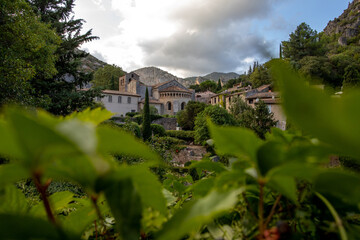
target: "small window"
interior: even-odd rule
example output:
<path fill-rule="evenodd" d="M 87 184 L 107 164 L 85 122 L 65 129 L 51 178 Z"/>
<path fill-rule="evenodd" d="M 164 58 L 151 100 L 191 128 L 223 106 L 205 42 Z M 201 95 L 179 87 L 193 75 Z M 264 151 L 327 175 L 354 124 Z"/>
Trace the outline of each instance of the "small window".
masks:
<path fill-rule="evenodd" d="M 132 113 L 135 113 L 137 111 L 135 110 L 131 110 Z"/>
<path fill-rule="evenodd" d="M 185 105 L 186 105 L 184 101 L 181 105 L 181 110 L 184 110 L 185 109 Z"/>
<path fill-rule="evenodd" d="M 168 102 L 167 106 L 168 104 L 168 110 L 171 111 L 171 102 Z"/>
<path fill-rule="evenodd" d="M 118 96 L 118 103 L 122 103 L 122 97 L 120 96 Z"/>
<path fill-rule="evenodd" d="M 253 104 L 253 99 L 250 99 L 249 102 L 249 104 Z"/>
<path fill-rule="evenodd" d="M 128 97 L 127 101 L 129 105 L 131 102 L 131 97 Z"/>
<path fill-rule="evenodd" d="M 216 105 L 216 98 L 214 98 L 214 102 Z"/>
<path fill-rule="evenodd" d="M 112 102 L 112 96 L 110 94 L 108 97 L 108 102 Z"/>

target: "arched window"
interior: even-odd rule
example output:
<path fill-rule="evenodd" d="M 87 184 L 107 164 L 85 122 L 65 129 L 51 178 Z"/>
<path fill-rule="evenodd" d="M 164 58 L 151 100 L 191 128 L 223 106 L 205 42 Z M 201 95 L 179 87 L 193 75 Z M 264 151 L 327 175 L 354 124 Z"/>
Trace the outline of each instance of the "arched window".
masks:
<path fill-rule="evenodd" d="M 131 97 L 128 97 L 127 101 L 129 105 L 131 102 Z"/>
<path fill-rule="evenodd" d="M 181 105 L 181 110 L 184 110 L 185 108 L 186 103 L 184 101 Z"/>
<path fill-rule="evenodd" d="M 167 108 L 170 112 L 172 108 L 171 103 L 172 102 L 168 102 L 167 104 Z"/>

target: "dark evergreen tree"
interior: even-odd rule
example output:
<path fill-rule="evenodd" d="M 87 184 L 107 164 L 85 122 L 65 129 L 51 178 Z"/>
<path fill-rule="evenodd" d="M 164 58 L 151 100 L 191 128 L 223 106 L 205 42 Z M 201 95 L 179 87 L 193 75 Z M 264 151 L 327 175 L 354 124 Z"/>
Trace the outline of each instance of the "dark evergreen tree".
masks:
<path fill-rule="evenodd" d="M 220 91 L 222 88 L 221 81 L 219 78 L 217 86 L 217 91 Z"/>
<path fill-rule="evenodd" d="M 150 112 L 149 99 L 148 90 L 146 87 L 145 100 L 143 113 L 143 117 L 142 130 L 143 140 L 146 141 L 150 139 L 152 134 L 151 127 L 151 119 Z"/>
<path fill-rule="evenodd" d="M 265 134 L 270 131 L 271 127 L 273 127 L 276 125 L 276 121 L 274 120 L 273 113 L 270 112 L 266 104 L 262 101 L 261 101 L 257 104 L 255 109 L 250 109 L 246 110 L 240 115 L 240 119 L 239 121 L 241 126 L 251 129 L 261 138 L 263 139 L 265 138 Z"/>
<path fill-rule="evenodd" d="M 80 60 L 88 55 L 88 54 L 78 49 L 82 44 L 99 38 L 92 35 L 92 30 L 87 31 L 85 34 L 80 34 L 84 20 L 80 19 L 74 19 L 72 12 L 74 5 L 74 0 L 28 0 L 34 11 L 40 18 L 42 22 L 49 24 L 55 30 L 62 40 L 61 46 L 57 49 L 56 54 L 58 58 L 55 65 L 57 72 L 55 76 L 50 78 L 39 73 L 32 79 L 32 85 L 35 90 L 36 97 L 50 97 L 51 101 L 47 110 L 55 114 L 61 115 L 65 115 L 77 110 L 81 110 L 95 104 L 93 99 L 100 94 L 99 90 L 79 91 L 79 88 L 83 88 L 92 78 L 92 74 L 84 73 L 80 68 L 81 63 Z"/>

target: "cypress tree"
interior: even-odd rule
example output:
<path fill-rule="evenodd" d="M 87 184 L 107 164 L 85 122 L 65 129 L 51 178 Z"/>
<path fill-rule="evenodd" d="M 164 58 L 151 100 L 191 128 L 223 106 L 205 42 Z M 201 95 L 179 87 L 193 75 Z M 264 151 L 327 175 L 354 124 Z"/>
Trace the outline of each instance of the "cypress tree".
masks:
<path fill-rule="evenodd" d="M 143 140 L 145 141 L 150 139 L 152 134 L 151 127 L 151 123 L 150 112 L 149 99 L 148 90 L 146 87 L 145 100 L 143 112 L 143 117 L 142 130 Z"/>
<path fill-rule="evenodd" d="M 217 91 L 220 91 L 222 88 L 221 84 L 221 80 L 219 78 L 217 86 Z"/>

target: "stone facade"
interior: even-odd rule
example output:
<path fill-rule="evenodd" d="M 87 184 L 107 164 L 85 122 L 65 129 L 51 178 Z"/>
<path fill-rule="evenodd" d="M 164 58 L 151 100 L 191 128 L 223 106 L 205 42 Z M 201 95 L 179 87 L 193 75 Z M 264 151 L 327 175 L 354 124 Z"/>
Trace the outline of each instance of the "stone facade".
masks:
<path fill-rule="evenodd" d="M 272 87 L 269 83 L 268 85 L 263 85 L 258 88 L 254 89 L 248 86 L 249 87 L 234 86 L 233 88 L 229 89 L 225 92 L 215 95 L 211 99 L 211 105 L 219 105 L 226 108 L 229 112 L 233 99 L 236 98 L 240 98 L 250 106 L 254 108 L 260 100 L 265 102 L 270 112 L 274 114 L 274 118 L 277 122 L 276 128 L 277 127 L 285 131 L 286 125 L 286 117 L 282 110 L 281 106 L 280 97 L 279 93 L 275 92 L 272 92 Z"/>
<path fill-rule="evenodd" d="M 152 86 L 148 86 L 141 82 L 141 78 L 138 74 L 131 72 L 122 77 L 119 78 L 119 91 L 113 91 L 107 90 L 103 91 L 104 97 L 100 100 L 108 110 L 114 112 L 118 116 L 124 115 L 128 112 L 138 112 L 143 109 L 146 90 L 148 88 L 150 106 L 154 106 L 158 110 L 158 114 L 162 115 L 165 114 L 174 115 L 185 108 L 187 103 L 194 100 L 195 94 L 194 90 L 190 90 L 181 84 L 177 80 L 173 80 Z M 131 98 L 130 103 L 126 102 L 129 97 Z M 121 99 L 127 99 L 124 101 Z"/>

